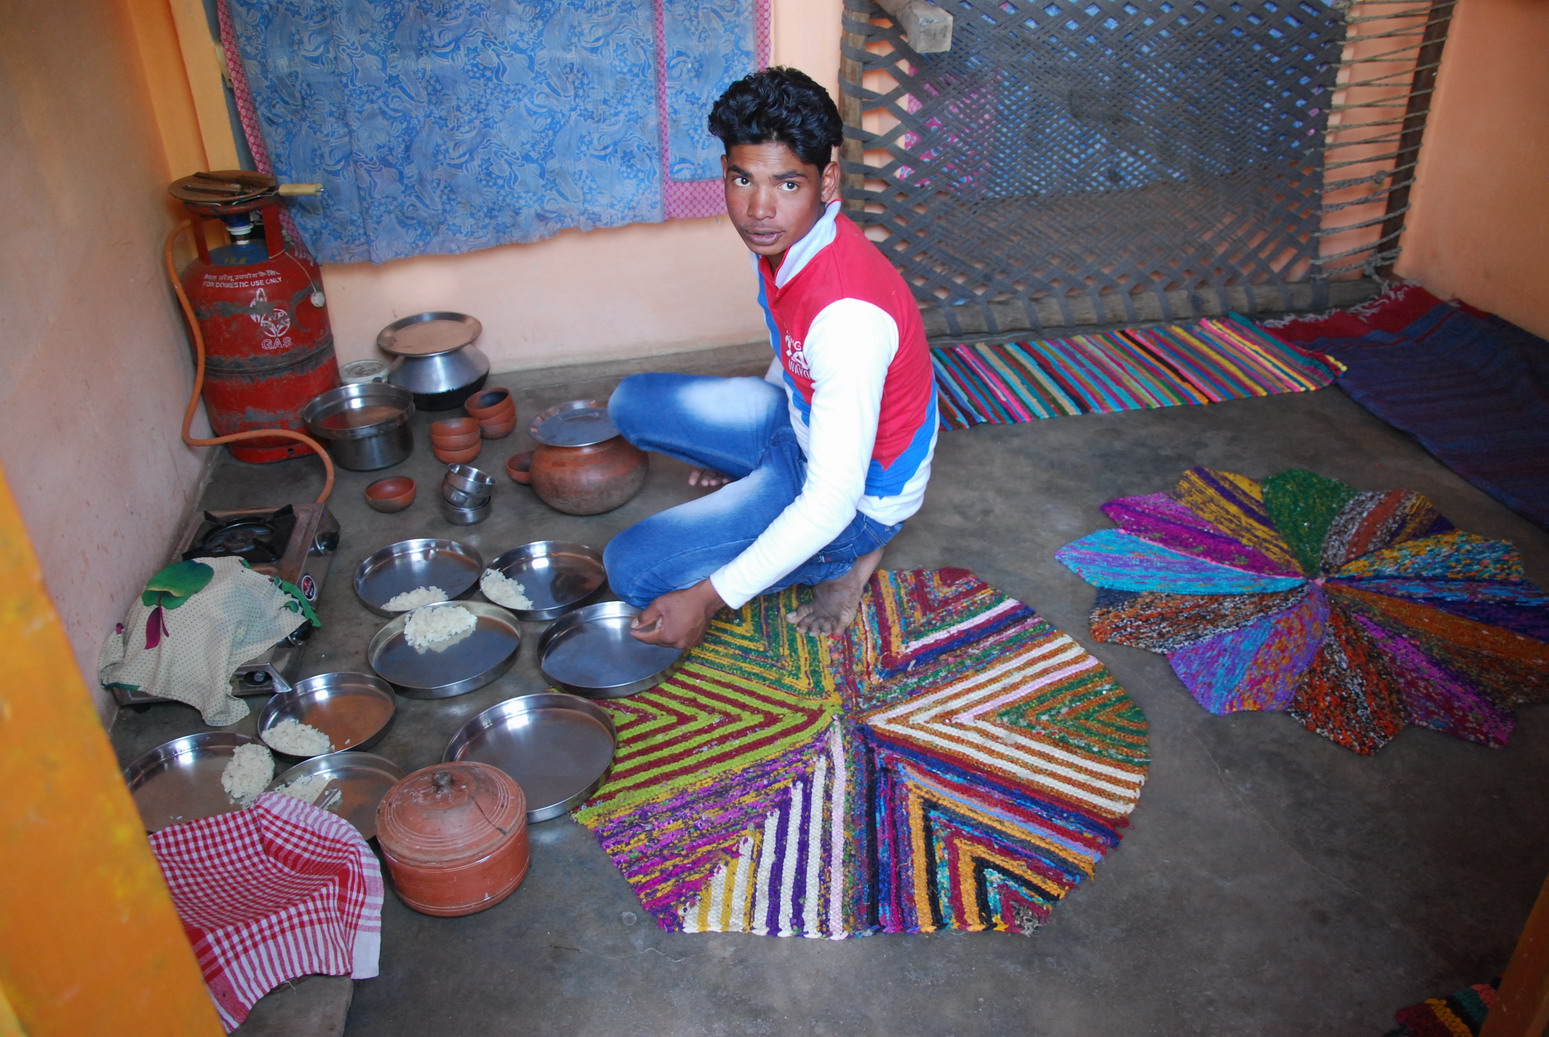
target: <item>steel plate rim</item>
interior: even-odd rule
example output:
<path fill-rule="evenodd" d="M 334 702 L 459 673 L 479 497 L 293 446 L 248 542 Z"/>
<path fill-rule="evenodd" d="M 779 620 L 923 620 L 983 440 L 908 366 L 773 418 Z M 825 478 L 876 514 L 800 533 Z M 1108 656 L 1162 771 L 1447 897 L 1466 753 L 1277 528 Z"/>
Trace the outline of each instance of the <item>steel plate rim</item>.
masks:
<path fill-rule="evenodd" d="M 608 713 L 590 699 L 580 695 L 562 692 L 546 691 L 511 697 L 488 707 L 465 722 L 452 737 L 443 753 L 441 763 L 458 762 L 476 735 L 500 726 L 497 722 L 534 714 L 547 709 L 567 709 L 599 722 L 606 731 L 612 744 L 607 765 L 586 787 L 561 801 L 530 808 L 527 812 L 527 822 L 534 823 L 558 817 L 589 799 L 607 778 L 617 751 L 618 739 L 616 727 Z"/>
<path fill-rule="evenodd" d="M 607 577 L 601 552 L 587 545 L 572 541 L 545 540 L 529 542 L 497 555 L 486 567 L 505 573 L 508 567 L 521 560 L 565 554 L 577 554 L 595 564 L 600 583 L 590 591 L 572 602 L 545 609 L 522 610 L 503 606 L 525 621 L 545 621 L 557 619 L 582 607 L 607 586 Z M 539 547 L 552 549 L 539 554 L 528 550 Z M 484 595 L 481 572 L 479 591 Z M 553 549 L 568 549 L 563 551 Z"/>
<path fill-rule="evenodd" d="M 522 641 L 517 619 L 510 611 L 492 603 L 476 601 L 457 601 L 457 605 L 475 612 L 476 616 L 501 622 L 511 634 L 514 643 L 501 662 L 482 672 L 447 684 L 428 687 L 401 684 L 378 670 L 378 656 L 388 643 L 396 637 L 401 636 L 409 614 L 401 614 L 377 631 L 367 646 L 367 660 L 378 677 L 389 683 L 397 694 L 410 698 L 434 699 L 455 697 L 485 686 L 502 676 L 514 663 L 520 649 Z"/>
<path fill-rule="evenodd" d="M 577 447 L 594 445 L 616 437 L 620 434 L 608 416 L 608 409 L 606 401 L 591 399 L 578 399 L 561 403 L 548 408 L 535 416 L 528 425 L 529 435 L 537 442 L 545 444 L 566 447 Z M 551 419 L 569 411 L 593 410 L 600 411 L 608 426 L 613 430 L 608 435 L 583 443 L 568 443 L 556 444 L 544 438 L 541 433 L 542 426 Z"/>
<path fill-rule="evenodd" d="M 377 675 L 361 671 L 330 671 L 308 677 L 294 683 L 288 691 L 277 692 L 266 702 L 257 719 L 256 726 L 259 741 L 278 757 L 295 760 L 306 760 L 348 752 L 362 752 L 379 743 L 396 720 L 397 704 L 391 684 Z M 291 701 L 311 696 L 314 690 L 340 678 L 348 679 L 351 683 L 367 687 L 387 705 L 387 718 L 376 731 L 357 742 L 310 757 L 300 757 L 278 750 L 263 739 L 262 734 L 272 725 L 270 718 Z"/>
<path fill-rule="evenodd" d="M 385 785 L 389 787 L 407 775 L 405 769 L 395 761 L 381 755 L 369 752 L 354 752 L 343 758 L 338 754 L 329 754 L 302 760 L 275 777 L 266 788 L 266 792 L 273 792 L 281 786 L 305 776 L 310 772 L 322 770 L 333 771 L 344 770 L 379 774 L 389 779 Z M 357 828 L 367 840 L 375 838 L 374 811 L 370 832 Z M 350 820 L 342 814 L 334 814 L 344 820 Z"/>
<path fill-rule="evenodd" d="M 593 688 L 565 681 L 550 673 L 546 664 L 551 649 L 578 631 L 585 624 L 598 619 L 634 617 L 640 611 L 624 601 L 612 600 L 586 605 L 570 612 L 550 624 L 540 635 L 536 646 L 539 668 L 544 677 L 570 693 L 587 698 L 625 698 L 655 686 L 668 678 L 680 664 L 685 653 L 679 651 L 672 661 L 653 674 L 626 682 L 601 688 Z"/>
<path fill-rule="evenodd" d="M 352 583 L 357 599 L 371 611 L 380 616 L 393 617 L 405 615 L 408 610 L 400 611 L 387 610 L 372 602 L 363 592 L 363 584 L 370 574 L 398 557 L 412 556 L 417 552 L 422 554 L 434 549 L 461 556 L 473 563 L 474 574 L 471 584 L 454 593 L 447 600 L 459 600 L 476 588 L 484 567 L 482 557 L 476 549 L 464 542 L 447 538 L 412 538 L 393 542 L 367 555 L 357 566 L 353 574 Z"/>
<path fill-rule="evenodd" d="M 155 777 L 169 768 L 174 761 L 185 756 L 215 755 L 232 757 L 238 747 L 244 744 L 264 745 L 258 738 L 248 735 L 222 731 L 208 731 L 184 735 L 167 741 L 139 755 L 122 769 L 125 782 L 132 799 L 137 791 L 151 782 Z M 158 828 L 145 827 L 149 833 L 168 826 L 242 809 L 239 804 L 231 803 L 228 809 L 212 814 L 203 814 L 196 818 L 170 819 Z M 141 814 L 142 824 L 148 820 Z"/>

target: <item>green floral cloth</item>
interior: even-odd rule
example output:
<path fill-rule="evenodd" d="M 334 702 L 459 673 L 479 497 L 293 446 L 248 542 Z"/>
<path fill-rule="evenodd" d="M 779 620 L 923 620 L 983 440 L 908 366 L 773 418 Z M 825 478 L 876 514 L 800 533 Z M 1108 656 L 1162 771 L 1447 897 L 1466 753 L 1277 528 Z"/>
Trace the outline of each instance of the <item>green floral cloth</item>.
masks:
<path fill-rule="evenodd" d="M 237 667 L 255 658 L 308 622 L 317 623 L 313 608 L 296 588 L 256 571 L 239 558 L 213 557 L 175 562 L 153 576 L 123 622 L 105 640 L 99 656 L 99 679 L 104 688 L 124 688 L 191 705 L 200 711 L 206 725 L 226 727 L 249 714 L 249 705 L 233 694 L 230 679 Z"/>

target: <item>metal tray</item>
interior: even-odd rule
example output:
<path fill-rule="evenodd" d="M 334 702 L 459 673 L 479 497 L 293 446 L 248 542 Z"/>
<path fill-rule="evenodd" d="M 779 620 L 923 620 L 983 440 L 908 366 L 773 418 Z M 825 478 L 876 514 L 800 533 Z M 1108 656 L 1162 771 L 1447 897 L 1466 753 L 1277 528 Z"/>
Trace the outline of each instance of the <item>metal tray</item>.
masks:
<path fill-rule="evenodd" d="M 554 620 L 578 607 L 601 588 L 606 581 L 601 552 L 582 544 L 556 541 L 540 541 L 526 544 L 497 556 L 488 567 L 522 584 L 526 596 L 533 604 L 533 609 L 511 609 L 522 621 Z"/>
<path fill-rule="evenodd" d="M 498 678 L 512 665 L 521 643 L 518 620 L 508 611 L 489 602 L 465 601 L 456 604 L 476 614 L 476 626 L 470 633 L 439 650 L 416 651 L 403 636 L 407 615 L 400 616 L 379 630 L 368 645 L 366 658 L 376 674 L 391 683 L 398 693 L 411 698 L 447 698 L 475 690 Z"/>
<path fill-rule="evenodd" d="M 376 836 L 376 813 L 378 805 L 389 788 L 406 775 L 402 767 L 387 758 L 368 752 L 347 752 L 315 757 L 288 769 L 270 784 L 270 791 L 297 780 L 321 774 L 330 779 L 315 804 L 349 821 L 369 840 Z"/>
<path fill-rule="evenodd" d="M 417 314 L 402 318 L 389 324 L 378 333 L 377 347 L 393 355 L 412 357 L 437 355 L 460 349 L 476 341 L 482 333 L 482 324 L 478 319 L 466 314 L 448 311 L 436 311 Z"/>
<path fill-rule="evenodd" d="M 356 672 L 335 672 L 316 675 L 297 682 L 290 691 L 277 693 L 264 706 L 256 723 L 260 740 L 272 728 L 288 718 L 313 727 L 328 735 L 334 747 L 331 752 L 368 749 L 382 739 L 396 714 L 396 702 L 389 684 L 374 675 Z M 282 757 L 289 755 L 269 744 L 271 751 Z"/>
<path fill-rule="evenodd" d="M 470 592 L 477 584 L 484 567 L 480 554 L 468 545 L 450 539 L 412 539 L 393 543 L 367 556 L 356 569 L 353 583 L 356 594 L 366 606 L 379 615 L 396 616 L 404 613 L 382 607 L 394 597 L 422 586 L 435 586 L 446 592 L 454 600 Z"/>
<path fill-rule="evenodd" d="M 241 744 L 263 744 L 251 736 L 219 731 L 194 734 L 171 740 L 141 755 L 124 769 L 124 777 L 147 831 L 154 832 L 171 825 L 242 809 L 240 805 L 229 798 L 221 783 L 221 774 Z"/>
<path fill-rule="evenodd" d="M 597 400 L 575 400 L 553 406 L 535 416 L 529 425 L 529 433 L 534 440 L 547 445 L 572 447 L 594 445 L 615 437 L 620 433 L 609 417 L 606 402 Z"/>
<path fill-rule="evenodd" d="M 616 733 L 611 719 L 599 706 L 583 698 L 556 691 L 513 697 L 490 707 L 465 723 L 448 743 L 442 762 L 470 761 L 487 763 L 503 770 L 520 785 L 526 798 L 528 822 L 538 822 L 562 815 L 591 796 L 601 784 L 611 764 L 616 745 Z"/>
<path fill-rule="evenodd" d="M 639 642 L 628 632 L 638 610 L 622 601 L 608 601 L 582 607 L 553 622 L 538 640 L 539 666 L 546 678 L 564 690 L 591 697 L 616 698 L 631 695 L 654 686 L 666 677 L 683 653 L 678 649 Z"/>

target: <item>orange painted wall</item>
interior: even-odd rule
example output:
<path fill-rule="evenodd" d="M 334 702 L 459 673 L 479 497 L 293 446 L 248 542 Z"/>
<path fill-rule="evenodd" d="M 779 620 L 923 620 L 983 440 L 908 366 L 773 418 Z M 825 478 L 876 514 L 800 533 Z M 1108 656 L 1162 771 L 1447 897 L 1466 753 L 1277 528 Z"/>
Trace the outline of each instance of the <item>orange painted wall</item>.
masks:
<path fill-rule="evenodd" d="M 105 734 L 93 710 L 5 478 L 0 467 L 0 588 L 0 644 L 6 645 L 7 677 L 0 688 L 0 810 L 0 988 L 22 1031 L 34 1037 L 122 1034 L 220 1034 L 222 1030 Z"/>
<path fill-rule="evenodd" d="M 1457 5 L 1439 74 L 1397 273 L 1422 284 L 1437 296 L 1458 298 L 1500 315 L 1544 337 L 1549 332 L 1549 186 L 1549 4 L 1543 0 L 1465 0 Z"/>

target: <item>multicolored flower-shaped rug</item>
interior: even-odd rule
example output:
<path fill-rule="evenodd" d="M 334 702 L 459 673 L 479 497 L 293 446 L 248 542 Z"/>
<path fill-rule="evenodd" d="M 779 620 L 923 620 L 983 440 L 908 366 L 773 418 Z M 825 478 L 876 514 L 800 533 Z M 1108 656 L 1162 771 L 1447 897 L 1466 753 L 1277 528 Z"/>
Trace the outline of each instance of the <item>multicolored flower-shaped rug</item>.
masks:
<path fill-rule="evenodd" d="M 1164 653 L 1187 689 L 1208 711 L 1285 710 L 1305 726 L 1358 753 L 1370 754 L 1410 723 L 1489 745 L 1504 745 L 1515 722 L 1514 705 L 1549 700 L 1549 597 L 1525 580 L 1522 562 L 1512 545 L 1456 530 L 1425 497 L 1409 491 L 1365 492 L 1302 469 L 1286 470 L 1260 483 L 1238 474 L 1196 467 L 1186 472 L 1174 492 L 1111 500 L 1102 510 L 1121 528 L 1095 532 L 1057 551 L 1057 559 L 1100 589 L 1091 619 L 1094 638 Z"/>
<path fill-rule="evenodd" d="M 1030 932 L 1117 842 L 1147 775 L 1146 720 L 1100 662 L 1021 603 L 1000 594 L 962 569 L 875 573 L 856 622 L 844 638 L 805 637 L 783 618 L 797 603 L 796 590 L 753 600 L 730 619 L 717 619 L 708 636 L 661 686 L 605 704 L 618 728 L 619 748 L 609 777 L 595 796 L 577 811 L 663 929 L 837 938 L 873 932 L 925 932 L 949 929 Z"/>

